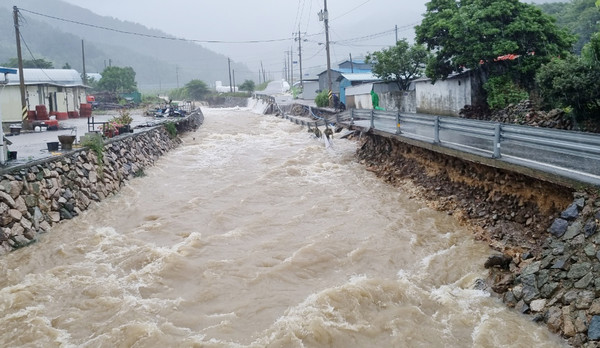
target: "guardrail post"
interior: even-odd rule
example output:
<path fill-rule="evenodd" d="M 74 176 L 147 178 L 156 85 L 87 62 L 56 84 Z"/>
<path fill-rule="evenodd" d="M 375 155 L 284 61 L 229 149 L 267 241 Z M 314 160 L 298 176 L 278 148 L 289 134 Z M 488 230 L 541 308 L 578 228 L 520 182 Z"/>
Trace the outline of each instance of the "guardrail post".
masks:
<path fill-rule="evenodd" d="M 350 116 L 351 116 L 350 120 L 350 124 L 353 125 L 354 123 L 354 110 L 356 109 L 351 109 L 350 112 Z"/>
<path fill-rule="evenodd" d="M 374 111 L 372 108 L 371 113 L 370 128 L 373 129 L 374 129 Z"/>
<path fill-rule="evenodd" d="M 401 134 L 400 125 L 400 112 L 397 112 L 396 117 L 396 135 L 397 135 Z"/>
<path fill-rule="evenodd" d="M 501 142 L 500 144 L 501 138 L 501 124 L 496 124 L 494 130 L 494 145 L 493 143 L 494 149 L 493 158 L 500 158 L 501 156 Z"/>
<path fill-rule="evenodd" d="M 438 116 L 437 115 L 434 119 L 434 143 L 439 144 L 440 142 L 440 117 Z"/>

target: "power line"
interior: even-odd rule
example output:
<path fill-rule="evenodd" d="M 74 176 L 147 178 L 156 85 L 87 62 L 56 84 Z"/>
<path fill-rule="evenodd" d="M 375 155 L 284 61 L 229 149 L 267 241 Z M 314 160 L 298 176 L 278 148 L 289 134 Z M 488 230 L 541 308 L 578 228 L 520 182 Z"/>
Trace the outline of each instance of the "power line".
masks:
<path fill-rule="evenodd" d="M 180 41 L 202 43 L 236 44 L 252 44 L 259 43 L 282 42 L 291 40 L 292 38 L 273 39 L 263 40 L 232 41 L 216 40 L 201 40 L 180 38 L 156 35 L 133 32 L 112 28 L 96 25 L 81 22 L 67 19 L 44 14 L 29 10 L 23 9 L 18 10 L 26 12 L 36 15 L 56 20 L 104 30 L 125 34 L 143 37 L 175 41 Z"/>
<path fill-rule="evenodd" d="M 33 61 L 33 64 L 35 64 L 51 82 L 56 83 L 58 83 L 50 77 L 46 72 L 45 69 L 41 68 L 37 65 L 38 60 L 35 58 L 27 43 L 24 38 L 21 32 L 19 32 L 21 40 L 24 44 L 31 57 Z"/>
<path fill-rule="evenodd" d="M 336 20 L 350 13 L 366 4 L 370 2 L 372 0 L 368 0 L 364 2 L 348 11 L 330 20 L 332 21 Z"/>

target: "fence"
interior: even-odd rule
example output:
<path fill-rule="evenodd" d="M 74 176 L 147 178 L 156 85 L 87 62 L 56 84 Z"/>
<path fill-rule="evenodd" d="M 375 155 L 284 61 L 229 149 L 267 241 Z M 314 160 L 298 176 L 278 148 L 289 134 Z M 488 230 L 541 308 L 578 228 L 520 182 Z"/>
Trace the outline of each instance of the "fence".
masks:
<path fill-rule="evenodd" d="M 337 115 L 337 122 L 372 129 L 445 147 L 505 162 L 564 177 L 581 182 L 600 186 L 600 135 L 588 133 L 539 128 L 457 118 L 418 114 L 410 114 L 373 110 L 361 110 L 353 109 Z"/>

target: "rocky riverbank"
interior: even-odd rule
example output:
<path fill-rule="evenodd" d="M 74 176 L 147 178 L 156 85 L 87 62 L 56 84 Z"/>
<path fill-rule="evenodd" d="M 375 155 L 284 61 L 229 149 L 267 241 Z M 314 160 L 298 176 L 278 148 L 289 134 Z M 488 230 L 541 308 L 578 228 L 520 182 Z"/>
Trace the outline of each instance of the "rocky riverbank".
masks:
<path fill-rule="evenodd" d="M 180 139 L 168 131 L 167 127 L 159 126 L 147 130 L 114 138 L 95 148 L 85 148 L 47 159 L 30 163 L 11 169 L 0 176 L 0 255 L 35 242 L 40 233 L 49 232 L 54 225 L 65 219 L 70 219 L 92 206 L 92 202 L 98 202 L 113 194 L 117 193 L 127 180 L 142 174 L 144 168 L 151 165 L 161 156 L 180 143 Z M 176 127 L 178 133 L 197 129 L 204 119 L 199 110 L 184 119 L 178 120 Z"/>
<path fill-rule="evenodd" d="M 489 289 L 502 297 L 506 304 L 522 313 L 531 315 L 533 320 L 546 324 L 550 330 L 565 337 L 571 345 L 578 347 L 600 347 L 600 240 L 599 225 L 600 213 L 600 199 L 597 191 L 577 192 L 573 189 L 521 175 L 462 160 L 405 144 L 396 140 L 372 134 L 363 134 L 360 147 L 357 153 L 359 159 L 368 169 L 386 181 L 396 185 L 404 185 L 409 181 L 414 196 L 425 199 L 432 206 L 453 215 L 473 228 L 476 237 L 489 243 L 499 253 L 490 257 L 486 265 L 490 270 Z"/>

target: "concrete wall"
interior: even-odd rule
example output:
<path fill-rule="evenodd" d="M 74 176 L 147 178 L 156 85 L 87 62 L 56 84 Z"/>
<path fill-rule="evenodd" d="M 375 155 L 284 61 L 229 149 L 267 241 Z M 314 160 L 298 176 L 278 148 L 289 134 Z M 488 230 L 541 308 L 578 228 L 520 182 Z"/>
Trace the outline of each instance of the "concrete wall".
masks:
<path fill-rule="evenodd" d="M 50 232 L 54 225 L 65 219 L 70 219 L 93 206 L 93 202 L 100 201 L 119 191 L 126 181 L 133 178 L 139 170 L 152 165 L 161 155 L 180 144 L 179 138 L 172 139 L 164 127 L 160 126 L 135 133 L 116 137 L 105 143 L 103 153 L 103 162 L 100 166 L 95 151 L 84 148 L 43 160 L 4 170 L 0 174 L 0 255 L 34 242 L 40 233 Z M 198 110 L 187 117 L 177 122 L 178 133 L 197 129 L 203 121 L 202 113 Z"/>
<path fill-rule="evenodd" d="M 416 111 L 419 113 L 424 113 L 441 115 L 458 116 L 461 109 L 466 105 L 472 105 L 472 93 L 471 78 L 466 74 L 459 77 L 450 78 L 444 81 L 438 80 L 435 84 L 431 84 L 431 80 L 424 80 L 415 82 L 416 96 Z"/>
<path fill-rule="evenodd" d="M 398 111 L 404 113 L 417 113 L 416 102 L 416 93 L 413 89 L 413 91 L 399 91 L 387 92 L 379 94 L 380 98 L 380 107 L 388 111 Z"/>

